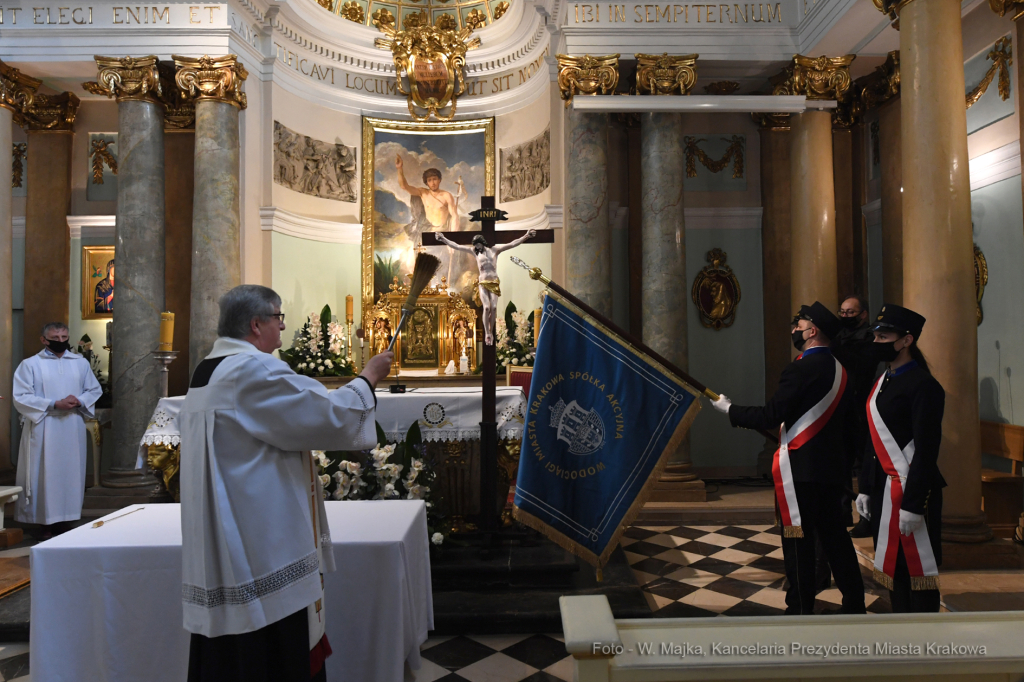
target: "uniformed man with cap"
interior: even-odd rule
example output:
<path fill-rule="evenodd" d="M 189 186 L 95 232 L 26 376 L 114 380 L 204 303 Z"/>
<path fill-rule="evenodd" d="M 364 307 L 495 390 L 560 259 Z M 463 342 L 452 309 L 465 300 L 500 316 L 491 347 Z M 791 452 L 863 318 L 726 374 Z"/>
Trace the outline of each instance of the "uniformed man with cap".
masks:
<path fill-rule="evenodd" d="M 820 539 L 842 597 L 842 613 L 865 613 L 864 587 L 854 548 L 845 526 L 840 502 L 847 473 L 844 443 L 846 425 L 845 412 L 852 407 L 846 371 L 830 352 L 829 344 L 842 327 L 835 315 L 819 302 L 801 308 L 792 333 L 794 345 L 801 353 L 782 373 L 776 392 L 765 407 L 742 407 L 733 405 L 725 395 L 712 404 L 718 410 L 728 414 L 733 426 L 755 429 L 780 429 L 780 446 L 772 462 L 778 512 L 783 528 L 783 553 L 789 586 L 786 597 L 787 614 L 812 614 L 815 600 L 815 539 Z"/>
<path fill-rule="evenodd" d="M 939 612 L 938 567 L 941 563 L 941 523 L 942 489 L 946 484 L 939 470 L 938 460 L 944 404 L 944 390 L 932 375 L 917 343 L 926 319 L 914 311 L 892 304 L 885 304 L 874 323 L 875 342 L 873 346 L 878 360 L 889 365 L 872 388 L 867 406 L 870 441 L 859 478 L 858 513 L 871 519 L 875 544 L 874 576 L 877 582 L 889 588 L 893 612 Z"/>

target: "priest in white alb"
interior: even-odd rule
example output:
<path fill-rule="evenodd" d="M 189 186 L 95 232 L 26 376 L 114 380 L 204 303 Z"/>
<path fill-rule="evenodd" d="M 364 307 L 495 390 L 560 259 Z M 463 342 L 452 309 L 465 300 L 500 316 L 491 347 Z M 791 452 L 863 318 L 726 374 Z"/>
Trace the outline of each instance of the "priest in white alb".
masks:
<path fill-rule="evenodd" d="M 221 297 L 218 337 L 210 354 L 195 369 L 178 419 L 181 435 L 180 481 L 183 547 L 183 626 L 191 633 L 188 682 L 303 682 L 326 679 L 324 660 L 331 652 L 325 633 L 323 574 L 334 569 L 330 535 L 324 511 L 322 488 L 310 450 L 362 450 L 376 445 L 374 385 L 388 374 L 393 357 L 388 351 L 373 357 L 351 383 L 330 393 L 316 380 L 299 375 L 270 353 L 280 347 L 284 321 L 279 295 L 260 285 L 241 285 Z"/>
<path fill-rule="evenodd" d="M 16 504 L 15 517 L 19 522 L 47 526 L 80 519 L 84 497 L 86 468 L 86 429 L 84 419 L 93 417 L 93 407 L 103 392 L 88 361 L 68 348 L 69 331 L 65 323 L 55 322 L 44 326 L 41 339 L 44 349 L 20 363 L 13 377 L 13 402 L 20 415 L 22 427 L 16 481 L 24 490 Z M 48 536 L 55 530 L 47 527 L 44 532 Z"/>

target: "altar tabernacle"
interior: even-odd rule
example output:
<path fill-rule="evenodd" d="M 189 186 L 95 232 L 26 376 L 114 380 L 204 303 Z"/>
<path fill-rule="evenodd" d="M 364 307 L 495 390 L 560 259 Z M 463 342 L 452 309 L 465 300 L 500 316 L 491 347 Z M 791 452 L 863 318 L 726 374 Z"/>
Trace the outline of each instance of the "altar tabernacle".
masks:
<path fill-rule="evenodd" d="M 184 626 L 192 634 L 189 681 L 265 680 L 274 682 L 325 679 L 322 662 L 332 652 L 324 634 L 323 573 L 334 570 L 330 534 L 323 506 L 323 493 L 309 450 L 357 450 L 375 445 L 373 386 L 388 373 L 393 354 L 385 351 L 369 361 L 358 379 L 330 394 L 315 380 L 298 375 L 270 353 L 281 345 L 280 336 L 285 327 L 278 294 L 257 284 L 234 287 L 221 300 L 217 340 L 211 353 L 195 370 L 180 416 Z"/>

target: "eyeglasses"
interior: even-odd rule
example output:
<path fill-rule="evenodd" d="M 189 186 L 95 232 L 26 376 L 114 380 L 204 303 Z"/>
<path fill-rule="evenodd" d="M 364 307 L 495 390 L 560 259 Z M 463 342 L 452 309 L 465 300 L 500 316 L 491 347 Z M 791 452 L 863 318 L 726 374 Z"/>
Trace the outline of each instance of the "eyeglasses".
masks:
<path fill-rule="evenodd" d="M 860 315 L 863 311 L 851 309 L 839 309 L 837 312 L 840 317 L 855 317 Z"/>
<path fill-rule="evenodd" d="M 278 313 L 269 315 L 267 316 L 269 317 L 277 318 L 280 323 L 284 323 L 285 321 L 285 313 Z"/>

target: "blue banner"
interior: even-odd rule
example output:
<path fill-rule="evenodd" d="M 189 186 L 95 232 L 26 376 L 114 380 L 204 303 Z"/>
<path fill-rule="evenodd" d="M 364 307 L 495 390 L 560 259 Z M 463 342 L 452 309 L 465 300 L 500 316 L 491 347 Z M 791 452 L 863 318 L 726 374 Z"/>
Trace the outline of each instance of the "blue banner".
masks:
<path fill-rule="evenodd" d="M 679 445 L 700 407 L 699 392 L 557 293 L 548 290 L 532 378 L 516 488 L 514 517 L 600 568 L 606 563 L 625 527 L 634 519 L 645 499 L 647 486 L 658 478 L 669 456 Z"/>

